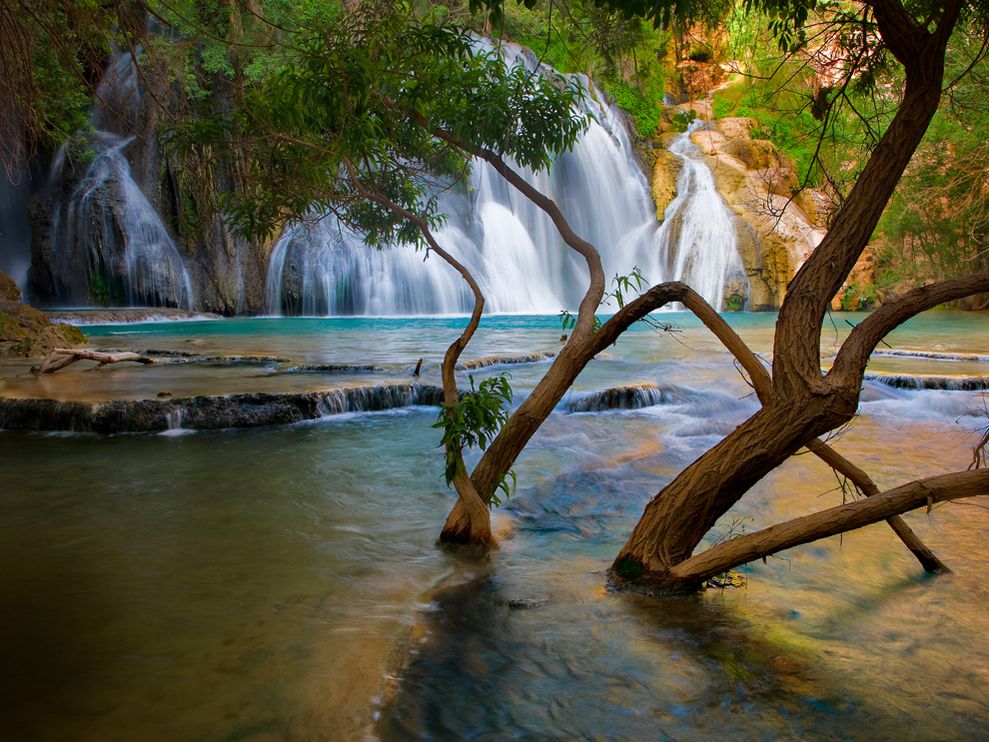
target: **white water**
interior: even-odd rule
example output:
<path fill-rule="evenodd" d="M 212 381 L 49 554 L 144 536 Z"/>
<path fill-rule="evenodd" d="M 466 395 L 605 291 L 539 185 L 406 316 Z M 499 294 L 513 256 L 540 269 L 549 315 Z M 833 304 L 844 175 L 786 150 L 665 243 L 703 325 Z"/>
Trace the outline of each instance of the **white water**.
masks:
<path fill-rule="evenodd" d="M 82 177 L 54 201 L 50 239 L 56 295 L 53 299 L 76 305 L 102 303 L 193 308 L 194 298 L 191 283 L 183 258 L 159 215 L 134 178 L 125 151 L 135 143 L 135 138 L 121 133 L 131 129 L 140 99 L 139 81 L 130 55 L 122 52 L 109 65 L 95 95 L 99 101 L 89 120 L 94 129 L 86 138 L 90 162 Z M 68 156 L 65 144 L 55 157 L 49 180 L 54 184 L 62 178 Z"/>
<path fill-rule="evenodd" d="M 747 294 L 747 283 L 739 254 L 735 217 L 716 190 L 711 170 L 703 160 L 699 149 L 691 140 L 690 135 L 704 124 L 698 120 L 691 125 L 688 131 L 676 138 L 669 150 L 682 160 L 682 168 L 677 180 L 677 195 L 667 208 L 657 241 L 660 247 L 660 261 L 668 266 L 671 279 L 685 282 L 716 307 L 720 307 L 725 291 L 726 282 L 730 279 Z"/>
<path fill-rule="evenodd" d="M 670 204 L 662 227 L 657 223 L 650 190 L 618 114 L 585 79 L 588 92 L 580 108 L 590 117 L 589 126 L 570 152 L 562 154 L 547 173 L 518 168 L 527 181 L 558 203 L 577 233 L 599 248 L 607 277 L 629 274 L 636 266 L 650 284 L 668 280 L 684 280 L 720 309 L 729 277 L 742 276 L 736 283 L 745 292 L 744 274 L 738 254 L 734 218 L 714 188 L 712 175 L 686 132 L 670 147 L 684 162 L 676 199 Z M 313 227 L 291 226 L 273 248 L 265 290 L 268 313 L 397 315 L 464 313 L 471 309 L 469 292 L 457 275 L 437 258 L 426 259 L 405 246 L 378 252 L 362 244 L 361 236 L 345 229 L 330 215 Z M 439 242 L 468 266 L 485 293 L 487 311 L 507 313 L 551 313 L 576 308 L 587 285 L 587 271 L 581 259 L 565 246 L 546 214 L 503 180 L 487 163 L 475 159 L 467 190 L 442 196 L 441 205 L 450 220 L 436 235 Z M 509 62 L 535 64 L 516 47 Z"/>
<path fill-rule="evenodd" d="M 590 123 L 572 150 L 558 157 L 549 172 L 536 173 L 519 168 L 527 181 L 558 203 L 577 232 L 599 248 L 607 277 L 628 274 L 637 266 L 649 284 L 683 279 L 716 307 L 722 308 L 726 294 L 748 292 L 738 252 L 734 218 L 714 188 L 710 171 L 686 132 L 675 140 L 670 150 L 683 160 L 676 199 L 668 206 L 662 226 L 657 223 L 650 191 L 619 115 L 584 78 L 587 93 L 580 106 Z M 135 178 L 125 153 L 132 147 L 147 146 L 130 137 L 140 101 L 139 81 L 130 56 L 121 54 L 110 65 L 99 88 L 89 144 L 93 157 L 83 177 L 54 201 L 51 232 L 53 302 L 70 305 L 115 304 L 196 307 L 193 288 L 181 252 Z M 380 251 L 365 246 L 361 236 L 345 228 L 331 215 L 313 225 L 291 224 L 270 253 L 264 304 L 270 314 L 389 315 L 456 314 L 470 311 L 472 298 L 459 276 L 440 260 L 402 245 Z M 481 161 L 475 162 L 467 187 L 442 195 L 440 208 L 450 219 L 436 235 L 441 244 L 468 265 L 484 291 L 489 313 L 552 313 L 577 307 L 587 283 L 587 271 L 581 259 L 564 244 L 547 216 Z M 510 63 L 536 68 L 535 59 L 516 46 L 503 51 Z M 52 169 L 53 183 L 61 177 L 68 156 L 61 151 Z M 231 277 L 243 305 L 244 288 L 238 261 Z"/>

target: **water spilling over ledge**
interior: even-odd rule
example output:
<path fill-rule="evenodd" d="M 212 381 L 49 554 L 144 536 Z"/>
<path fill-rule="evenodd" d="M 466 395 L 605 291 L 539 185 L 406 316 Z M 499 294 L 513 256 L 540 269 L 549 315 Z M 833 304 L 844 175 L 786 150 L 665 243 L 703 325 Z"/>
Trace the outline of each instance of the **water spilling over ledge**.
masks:
<path fill-rule="evenodd" d="M 198 430 L 253 427 L 296 423 L 344 413 L 381 411 L 418 405 L 436 406 L 442 402 L 442 390 L 438 387 L 419 384 L 391 384 L 347 388 L 328 391 L 278 394 L 268 393 L 209 396 L 175 399 L 118 400 L 103 402 L 65 402 L 47 399 L 0 399 L 0 430 L 61 431 L 104 434 L 159 432 L 176 429 Z"/>
<path fill-rule="evenodd" d="M 655 384 L 647 383 L 643 384 L 620 386 L 592 392 L 572 392 L 564 398 L 562 405 L 568 412 L 595 412 L 618 409 L 623 410 L 639 409 L 669 403 L 673 398 L 672 390 L 662 388 Z"/>
<path fill-rule="evenodd" d="M 989 389 L 989 377 L 973 376 L 952 376 L 909 374 L 891 374 L 867 372 L 864 377 L 864 381 L 874 381 L 893 388 L 959 391 L 977 391 Z"/>
<path fill-rule="evenodd" d="M 458 363 L 456 367 L 457 371 L 469 371 L 478 369 L 508 365 L 516 365 L 536 363 L 552 360 L 556 355 L 554 351 L 523 354 L 511 354 L 487 356 Z"/>
<path fill-rule="evenodd" d="M 983 363 L 989 363 L 989 355 L 974 353 L 962 353 L 935 351 L 896 349 L 874 350 L 871 356 L 876 357 L 905 358 L 920 358 L 932 360 L 955 361 L 967 361 Z"/>

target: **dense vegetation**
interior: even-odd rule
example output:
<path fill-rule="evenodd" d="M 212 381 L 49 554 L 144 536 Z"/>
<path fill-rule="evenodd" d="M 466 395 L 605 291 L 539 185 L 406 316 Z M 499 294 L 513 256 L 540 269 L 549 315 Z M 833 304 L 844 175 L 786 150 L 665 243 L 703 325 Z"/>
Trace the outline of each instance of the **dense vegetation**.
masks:
<path fill-rule="evenodd" d="M 835 207 L 841 203 L 865 163 L 861 153 L 874 145 L 891 120 L 903 82 L 903 72 L 883 56 L 860 68 L 850 67 L 841 78 L 835 76 L 835 50 L 843 41 L 828 38 L 823 26 L 805 47 L 783 51 L 773 41 L 771 19 L 735 13 L 728 22 L 728 56 L 739 71 L 731 85 L 714 94 L 714 117 L 745 116 L 759 122 L 751 137 L 771 140 L 792 162 L 798 178 L 794 188 L 808 186 L 822 189 Z M 983 134 L 989 122 L 985 77 L 978 66 L 986 51 L 980 25 L 964 22 L 952 37 L 947 54 L 947 91 L 938 112 L 879 225 L 874 245 L 875 285 L 854 285 L 842 298 L 842 308 L 857 309 L 892 291 L 963 272 L 985 269 L 989 262 L 987 235 L 986 144 Z M 964 302 L 964 306 L 985 306 L 985 299 Z"/>

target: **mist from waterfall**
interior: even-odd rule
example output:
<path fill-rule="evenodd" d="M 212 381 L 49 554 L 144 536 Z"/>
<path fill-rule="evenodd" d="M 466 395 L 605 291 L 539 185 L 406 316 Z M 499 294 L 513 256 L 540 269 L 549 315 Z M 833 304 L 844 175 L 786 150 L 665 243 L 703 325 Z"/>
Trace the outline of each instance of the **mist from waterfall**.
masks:
<path fill-rule="evenodd" d="M 657 222 L 650 190 L 619 114 L 584 77 L 586 94 L 580 106 L 590 123 L 571 151 L 559 155 L 548 172 L 536 173 L 514 165 L 526 180 L 558 204 L 577 233 L 599 249 L 607 277 L 629 274 L 636 266 L 650 284 L 668 280 L 684 280 L 720 309 L 729 275 L 744 275 L 738 253 L 734 217 L 714 189 L 712 175 L 686 132 L 675 140 L 671 150 L 684 161 L 675 201 L 671 203 L 662 226 Z M 469 291 L 456 273 L 439 259 L 399 246 L 379 251 L 364 245 L 360 235 L 341 226 L 331 214 L 314 226 L 291 225 L 273 249 L 266 284 L 266 307 L 270 314 L 341 315 L 465 314 L 472 307 Z M 441 245 L 468 266 L 485 293 L 487 311 L 498 313 L 552 313 L 577 307 L 587 285 L 588 273 L 582 259 L 565 245 L 548 217 L 484 162 L 475 158 L 467 187 L 440 197 L 441 210 L 449 216 L 446 226 L 435 234 Z M 535 65 L 522 49 L 510 47 L 510 62 Z"/>
<path fill-rule="evenodd" d="M 30 224 L 27 215 L 27 205 L 30 192 L 30 185 L 26 174 L 16 183 L 11 181 L 8 174 L 15 171 L 26 173 L 28 169 L 26 162 L 22 160 L 7 173 L 0 172 L 0 270 L 10 276 L 25 295 L 28 287 L 28 275 L 31 259 Z"/>

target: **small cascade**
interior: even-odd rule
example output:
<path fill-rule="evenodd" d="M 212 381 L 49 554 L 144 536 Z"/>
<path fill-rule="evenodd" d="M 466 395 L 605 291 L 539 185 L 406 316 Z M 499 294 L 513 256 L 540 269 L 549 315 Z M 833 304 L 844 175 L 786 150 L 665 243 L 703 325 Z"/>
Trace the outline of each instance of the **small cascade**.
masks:
<path fill-rule="evenodd" d="M 976 391 L 989 390 L 989 377 L 975 376 L 947 376 L 912 374 L 892 374 L 868 372 L 864 376 L 864 381 L 873 381 L 890 387 L 902 389 L 958 391 Z"/>
<path fill-rule="evenodd" d="M 989 363 L 989 354 L 959 353 L 934 351 L 896 349 L 880 350 L 872 351 L 872 357 L 917 358 L 940 361 L 963 361 L 983 363 Z"/>
<path fill-rule="evenodd" d="M 705 124 L 699 120 L 692 123 L 687 131 L 677 137 L 670 146 L 670 151 L 682 160 L 682 168 L 677 180 L 677 195 L 667 207 L 657 241 L 664 280 L 679 280 L 689 285 L 714 307 L 720 309 L 725 302 L 726 286 L 732 283 L 732 290 L 742 302 L 748 293 L 748 285 L 738 248 L 738 236 L 734 215 L 717 192 L 710 169 L 703 160 L 699 148 L 691 141 L 691 134 Z"/>
<path fill-rule="evenodd" d="M 716 306 L 720 308 L 729 276 L 743 276 L 733 216 L 715 191 L 711 175 L 687 133 L 675 141 L 673 151 L 685 161 L 677 199 L 671 204 L 663 227 L 657 224 L 650 191 L 618 111 L 607 103 L 589 81 L 583 77 L 586 93 L 580 107 L 590 123 L 571 151 L 559 156 L 548 173 L 517 168 L 527 181 L 558 203 L 577 233 L 599 248 L 606 275 L 628 274 L 636 265 L 651 284 L 665 280 L 685 280 Z M 267 310 L 272 314 L 334 315 L 343 314 L 392 315 L 466 313 L 472 308 L 471 296 L 457 274 L 437 258 L 427 259 L 406 247 L 378 251 L 364 245 L 361 236 L 341 226 L 330 214 L 314 225 L 295 224 L 289 227 L 272 251 L 266 285 Z M 467 264 L 485 293 L 487 311 L 503 313 L 552 313 L 577 306 L 587 282 L 587 271 L 580 258 L 565 246 L 548 217 L 482 161 L 475 161 L 467 188 L 440 196 L 440 210 L 449 216 L 446 226 L 435 235 L 443 247 Z M 536 69 L 536 61 L 521 48 L 508 44 L 503 52 L 509 62 Z"/>
<path fill-rule="evenodd" d="M 486 368 L 510 365 L 518 365 L 544 362 L 552 360 L 557 354 L 553 351 L 524 354 L 487 356 L 458 363 L 456 367 L 457 371 L 469 371 Z"/>
<path fill-rule="evenodd" d="M 669 403 L 673 399 L 670 391 L 651 383 L 644 383 L 635 385 L 620 386 L 592 392 L 573 392 L 567 395 L 562 404 L 568 412 L 597 412 L 616 409 L 625 410 L 639 409 Z"/>
<path fill-rule="evenodd" d="M 126 134 L 134 129 L 140 97 L 137 74 L 130 54 L 121 53 L 109 65 L 95 95 L 98 102 L 89 120 L 94 130 L 85 136 L 87 165 L 69 166 L 68 146 L 63 146 L 55 157 L 50 176 L 51 189 L 58 189 L 51 202 L 47 239 L 49 286 L 45 287 L 52 303 L 72 305 L 132 305 L 191 309 L 193 304 L 192 284 L 181 254 L 159 215 L 134 178 L 126 152 L 136 145 L 136 137 Z M 67 187 L 63 180 L 64 176 L 75 177 Z"/>
<path fill-rule="evenodd" d="M 373 412 L 413 406 L 439 406 L 444 395 L 439 387 L 413 383 L 366 385 L 319 392 L 240 394 L 173 399 L 116 400 L 107 402 L 61 402 L 49 399 L 22 399 L 0 398 L 0 430 L 67 431 L 111 435 L 123 433 L 182 431 L 265 426 L 296 423 L 344 413 Z"/>
<path fill-rule="evenodd" d="M 183 426 L 184 408 L 178 407 L 165 412 L 166 429 L 166 433 L 171 432 L 175 432 L 183 430 Z"/>

